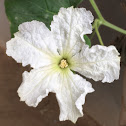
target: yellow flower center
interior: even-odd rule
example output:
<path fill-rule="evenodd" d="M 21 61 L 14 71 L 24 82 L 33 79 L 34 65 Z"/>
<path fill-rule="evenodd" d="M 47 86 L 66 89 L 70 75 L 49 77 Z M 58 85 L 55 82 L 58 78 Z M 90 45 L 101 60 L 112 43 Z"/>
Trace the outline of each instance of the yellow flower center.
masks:
<path fill-rule="evenodd" d="M 64 59 L 63 58 L 60 62 L 59 66 L 61 67 L 59 68 L 64 68 L 68 67 L 68 64 L 66 60 Z"/>

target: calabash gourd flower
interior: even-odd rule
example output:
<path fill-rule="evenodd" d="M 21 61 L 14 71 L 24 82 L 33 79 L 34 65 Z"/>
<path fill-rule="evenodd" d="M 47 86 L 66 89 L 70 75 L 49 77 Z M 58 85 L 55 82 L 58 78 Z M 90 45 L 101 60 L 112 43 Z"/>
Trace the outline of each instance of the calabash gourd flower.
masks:
<path fill-rule="evenodd" d="M 90 48 L 86 45 L 84 40 L 83 35 L 92 33 L 92 27 L 93 17 L 90 11 L 88 11 L 84 8 L 75 8 L 71 7 L 69 8 L 61 8 L 58 15 L 53 16 L 53 20 L 51 23 L 51 31 L 46 27 L 44 23 L 37 21 L 26 22 L 20 25 L 19 26 L 19 30 L 11 40 L 7 42 L 7 49 L 6 53 L 24 66 L 30 64 L 33 69 L 29 72 L 24 71 L 23 76 L 23 81 L 17 92 L 19 96 L 21 101 L 25 101 L 28 106 L 36 107 L 40 101 L 47 96 L 49 92 L 56 93 L 56 97 L 60 108 L 60 112 L 59 121 L 70 120 L 75 123 L 79 117 L 83 116 L 82 106 L 84 103 L 86 94 L 94 91 L 90 82 L 87 81 L 83 78 L 80 75 L 90 78 L 96 81 L 102 80 L 102 82 L 113 82 L 114 80 L 119 78 L 120 62 L 119 54 L 114 46 L 107 47 L 98 45 L 93 46 Z M 79 75 L 76 72 L 81 74 Z"/>

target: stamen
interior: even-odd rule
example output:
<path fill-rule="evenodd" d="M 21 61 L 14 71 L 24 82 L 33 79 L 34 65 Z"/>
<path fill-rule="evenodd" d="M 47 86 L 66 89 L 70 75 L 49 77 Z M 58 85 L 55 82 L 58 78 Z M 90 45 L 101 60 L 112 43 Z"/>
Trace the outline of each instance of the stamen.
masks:
<path fill-rule="evenodd" d="M 68 64 L 66 60 L 62 59 L 59 65 L 61 68 L 65 68 L 68 67 Z"/>

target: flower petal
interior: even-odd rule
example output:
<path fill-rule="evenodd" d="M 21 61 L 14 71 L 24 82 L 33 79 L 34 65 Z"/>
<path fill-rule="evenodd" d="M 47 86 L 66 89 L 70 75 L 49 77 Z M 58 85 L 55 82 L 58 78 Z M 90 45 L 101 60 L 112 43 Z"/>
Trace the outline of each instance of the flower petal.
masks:
<path fill-rule="evenodd" d="M 53 78 L 55 76 L 52 76 L 52 71 L 54 70 L 52 66 L 47 66 L 49 67 L 38 68 L 40 69 L 34 69 L 29 72 L 25 71 L 23 74 L 23 81 L 21 85 L 18 90 L 19 91 L 17 91 L 21 101 L 25 101 L 25 103 L 29 106 L 31 106 L 36 107 L 41 100 L 48 95 L 48 94 L 51 90 L 50 82 Z M 53 84 L 52 86 L 54 86 Z"/>
<path fill-rule="evenodd" d="M 71 69 L 78 72 L 83 75 L 89 78 L 91 78 L 96 81 L 102 80 L 102 82 L 107 82 L 111 83 L 112 82 L 116 79 L 116 80 L 119 79 L 120 65 L 120 59 L 119 54 L 115 47 L 113 46 L 106 47 L 104 46 L 96 45 L 89 49 L 90 48 L 85 48 L 87 49 L 83 50 L 72 58 L 73 65 Z"/>
<path fill-rule="evenodd" d="M 87 94 L 92 92 L 95 90 L 92 87 L 92 85 L 84 79 L 78 75 L 74 74 L 70 71 L 69 72 L 67 75 L 65 74 L 60 76 L 59 81 L 58 83 L 60 84 L 58 90 L 55 90 L 57 99 L 59 104 L 60 109 L 60 113 L 59 120 L 61 121 L 70 120 L 74 123 L 76 122 L 78 118 L 83 116 L 82 106 L 85 102 L 86 93 Z"/>
<path fill-rule="evenodd" d="M 92 31 L 92 26 L 91 24 L 93 20 L 93 17 L 90 11 L 86 11 L 86 9 L 84 8 L 75 8 L 71 7 L 69 8 L 61 8 L 58 14 L 58 15 L 53 16 L 53 20 L 51 24 L 51 32 L 53 33 L 54 37 L 57 41 L 57 43 L 60 54 L 65 55 L 66 53 L 66 55 L 70 54 L 73 55 L 78 52 L 79 52 L 81 48 L 84 43 L 83 35 L 86 34 L 90 34 Z"/>
<path fill-rule="evenodd" d="M 8 56 L 12 56 L 18 63 L 22 63 L 23 66 L 25 66 L 29 64 L 34 68 L 36 68 L 41 67 L 46 65 L 51 64 L 51 57 L 54 55 L 58 55 L 57 48 L 54 40 L 52 36 L 50 31 L 49 30 L 45 25 L 44 23 L 36 21 L 31 21 L 33 22 L 26 22 L 20 25 L 19 26 L 19 32 L 15 33 L 15 38 L 13 38 L 9 41 L 7 43 L 7 50 L 6 52 Z"/>
<path fill-rule="evenodd" d="M 21 85 L 18 90 L 18 94 L 20 98 L 21 101 L 25 101 L 28 106 L 31 106 L 36 107 L 41 100 L 48 95 L 49 91 L 50 92 L 56 93 L 56 95 L 60 108 L 60 115 L 59 119 L 62 121 L 66 120 L 70 120 L 75 123 L 76 122 L 78 118 L 83 116 L 82 107 L 85 101 L 85 97 L 87 93 L 90 93 L 94 91 L 91 84 L 84 79 L 78 75 L 73 74 L 69 69 L 67 72 L 62 72 L 60 68 L 59 70 L 53 68 L 52 66 L 49 67 L 45 67 L 37 69 L 33 69 L 30 73 L 26 72 L 23 73 L 23 81 Z"/>

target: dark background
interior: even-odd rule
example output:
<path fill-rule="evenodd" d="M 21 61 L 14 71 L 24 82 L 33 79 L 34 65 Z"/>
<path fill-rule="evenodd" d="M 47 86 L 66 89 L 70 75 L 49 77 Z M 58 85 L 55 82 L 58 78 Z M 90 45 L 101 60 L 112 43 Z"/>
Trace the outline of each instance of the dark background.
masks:
<path fill-rule="evenodd" d="M 22 64 L 18 64 L 11 58 L 5 55 L 5 45 L 6 41 L 10 39 L 9 24 L 5 14 L 4 7 L 4 0 L 0 0 L 0 126 L 119 126 L 119 120 L 121 108 L 122 85 L 124 73 L 124 67 L 121 68 L 121 72 L 120 79 L 110 84 L 103 84 L 99 82 L 90 81 L 95 89 L 95 92 L 91 94 L 88 94 L 86 98 L 86 102 L 84 106 L 84 110 L 85 116 L 81 118 L 79 118 L 76 124 L 72 124 L 70 121 L 60 122 L 58 118 L 59 116 L 59 108 L 54 94 L 50 93 L 48 97 L 47 97 L 39 104 L 37 108 L 28 107 L 24 102 L 20 102 L 17 94 L 17 90 L 21 83 L 22 79 L 22 73 L 26 70 L 30 70 L 29 66 L 24 68 L 20 65 Z M 123 0 L 95 0 L 101 12 L 105 19 L 118 26 L 125 29 L 126 27 L 126 15 L 121 4 Z M 116 38 L 121 34 L 108 28 L 102 26 L 100 28 L 100 32 L 104 42 L 107 46 L 111 44 Z M 80 7 L 84 7 L 91 11 L 95 17 L 96 15 L 88 0 L 84 0 Z M 92 44 L 99 44 L 97 37 L 93 37 Z"/>

